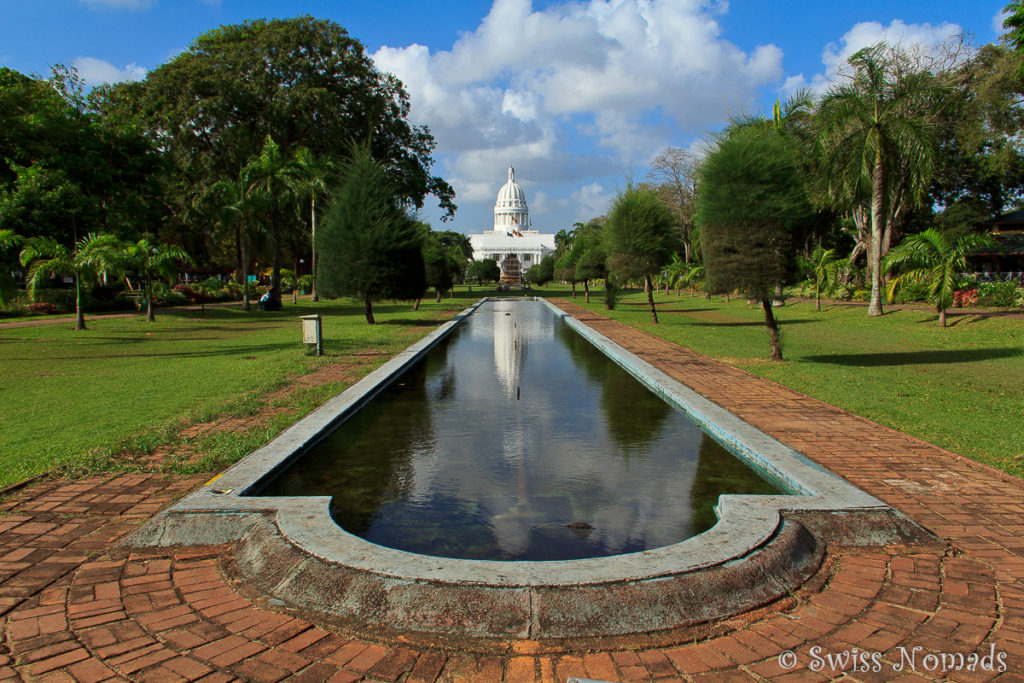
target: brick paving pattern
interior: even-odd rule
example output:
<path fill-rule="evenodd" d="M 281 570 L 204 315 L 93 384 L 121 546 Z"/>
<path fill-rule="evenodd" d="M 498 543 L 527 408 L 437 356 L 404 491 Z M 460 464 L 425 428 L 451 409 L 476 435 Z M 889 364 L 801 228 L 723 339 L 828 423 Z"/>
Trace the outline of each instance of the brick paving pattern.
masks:
<path fill-rule="evenodd" d="M 825 568 L 806 589 L 776 605 L 714 625 L 703 632 L 601 640 L 567 647 L 529 641 L 475 645 L 470 649 L 398 634 L 383 637 L 317 622 L 314 617 L 279 608 L 232 579 L 229 547 L 126 553 L 113 543 L 161 507 L 205 480 L 142 473 L 103 476 L 75 482 L 41 482 L 8 497 L 0 506 L 0 680 L 273 681 L 564 681 L 571 676 L 610 681 L 853 680 L 1024 680 L 1024 494 L 1023 482 L 562 301 L 566 310 L 691 387 L 909 515 L 944 539 L 932 545 L 864 549 L 832 548 Z M 995 650 L 1007 671 L 944 671 L 938 653 L 987 655 Z M 823 659 L 856 651 L 862 658 L 842 663 Z M 798 665 L 785 668 L 787 653 L 792 652 Z M 913 670 L 901 653 L 914 657 Z"/>

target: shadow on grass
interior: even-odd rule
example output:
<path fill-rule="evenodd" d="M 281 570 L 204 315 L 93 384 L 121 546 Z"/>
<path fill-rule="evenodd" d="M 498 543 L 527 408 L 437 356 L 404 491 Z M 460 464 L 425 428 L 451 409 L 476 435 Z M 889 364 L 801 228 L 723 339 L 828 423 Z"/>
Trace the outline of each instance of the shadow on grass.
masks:
<path fill-rule="evenodd" d="M 271 352 L 297 348 L 302 344 L 294 343 L 278 343 L 244 347 L 234 346 L 218 349 L 211 349 L 191 351 L 173 351 L 161 353 L 126 353 L 105 355 L 101 354 L 87 354 L 77 353 L 73 356 L 65 357 L 50 356 L 44 359 L 48 362 L 67 360 L 77 361 L 95 359 L 158 358 L 168 357 L 181 358 L 195 358 L 225 356 L 236 356 L 244 357 L 248 355 L 253 359 L 259 358 L 251 354 Z M 25 358 L 9 358 L 13 361 L 39 361 L 37 357 L 27 357 Z"/>
<path fill-rule="evenodd" d="M 688 324 L 692 326 L 709 327 L 764 327 L 766 322 L 762 321 L 720 322 L 694 322 Z M 802 324 L 824 322 L 819 319 L 789 319 L 779 318 L 778 321 L 780 328 L 785 326 Z"/>
<path fill-rule="evenodd" d="M 946 351 L 925 351 L 903 352 L 804 356 L 801 361 L 856 367 L 896 366 L 900 365 L 965 363 L 1014 357 L 1024 355 L 1024 349 L 1012 347 L 1002 348 L 956 350 Z"/>

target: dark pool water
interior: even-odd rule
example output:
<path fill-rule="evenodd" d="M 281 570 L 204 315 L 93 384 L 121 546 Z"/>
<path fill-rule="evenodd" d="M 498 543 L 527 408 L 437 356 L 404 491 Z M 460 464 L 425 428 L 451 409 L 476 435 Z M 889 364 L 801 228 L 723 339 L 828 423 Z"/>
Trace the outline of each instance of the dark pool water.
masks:
<path fill-rule="evenodd" d="M 716 522 L 713 507 L 723 493 L 773 494 L 781 492 L 703 432 L 682 413 L 665 403 L 567 326 L 540 302 L 492 302 L 484 304 L 426 357 L 265 488 L 264 496 L 331 495 L 333 519 L 343 528 L 374 543 L 411 552 L 455 558 L 503 560 L 566 560 L 635 552 L 676 543 L 710 528 Z"/>

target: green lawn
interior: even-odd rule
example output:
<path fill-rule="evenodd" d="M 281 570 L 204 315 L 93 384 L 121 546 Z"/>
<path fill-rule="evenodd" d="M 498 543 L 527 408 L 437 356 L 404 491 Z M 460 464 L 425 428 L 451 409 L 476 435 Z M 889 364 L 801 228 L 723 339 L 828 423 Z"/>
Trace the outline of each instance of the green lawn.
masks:
<path fill-rule="evenodd" d="M 375 306 L 379 325 L 366 326 L 360 305 L 343 302 L 301 303 L 278 313 L 244 312 L 239 307 L 158 313 L 157 323 L 145 324 L 143 317 L 90 321 L 87 332 L 73 332 L 68 324 L 0 330 L 0 487 L 52 469 L 71 472 L 129 465 L 115 456 L 123 449 L 146 451 L 165 443 L 178 443 L 182 427 L 223 413 L 244 414 L 255 409 L 259 398 L 322 364 L 367 351 L 384 352 L 356 373 L 363 375 L 432 329 L 445 311 L 454 311 L 495 290 L 459 287 L 455 299 L 437 304 L 428 296 L 417 313 L 405 303 Z M 902 431 L 1012 473 L 1024 476 L 1024 445 L 1019 435 L 1024 421 L 1024 320 L 951 316 L 952 327 L 939 329 L 931 312 L 897 311 L 869 320 L 863 307 L 827 306 L 819 315 L 811 303 L 792 302 L 776 311 L 781 325 L 785 363 L 770 364 L 762 312 L 744 301 L 658 294 L 660 325 L 652 325 L 642 292 L 632 292 L 625 297 L 612 317 Z M 344 382 L 299 390 L 286 400 L 288 410 L 251 433 L 203 437 L 188 444 L 207 458 L 171 469 L 197 471 L 217 469 L 251 451 L 345 386 Z M 298 315 L 323 313 L 326 357 L 310 356 L 300 342 Z M 546 296 L 571 296 L 568 287 L 550 286 L 535 291 Z M 590 308 L 607 314 L 597 291 Z"/>
<path fill-rule="evenodd" d="M 125 448 L 146 451 L 163 443 L 174 442 L 183 426 L 223 413 L 245 414 L 255 409 L 259 397 L 285 384 L 291 378 L 349 354 L 370 350 L 394 354 L 433 329 L 445 310 L 460 309 L 465 302 L 425 300 L 417 313 L 410 304 L 375 305 L 376 326 L 366 325 L 361 306 L 343 302 L 312 303 L 308 300 L 279 312 L 242 311 L 240 306 L 193 311 L 158 312 L 156 323 L 146 323 L 142 315 L 128 319 L 90 320 L 86 331 L 74 332 L 68 324 L 0 329 L 0 416 L 0 487 L 54 469 L 74 470 L 111 467 L 110 457 Z M 209 439 L 197 445 L 216 456 L 204 466 L 220 466 L 263 441 L 345 386 L 338 384 L 300 392 L 289 399 L 292 410 L 256 434 Z M 298 316 L 315 312 L 324 314 L 325 357 L 317 358 L 302 345 Z M 364 375 L 388 358 L 380 355 L 357 371 Z"/>
<path fill-rule="evenodd" d="M 599 291 L 592 298 L 591 309 L 868 418 L 1018 476 L 1024 476 L 1024 319 L 951 315 L 948 329 L 938 328 L 934 312 L 895 310 L 878 319 L 869 319 L 863 306 L 824 305 L 821 314 L 815 311 L 813 302 L 790 302 L 775 311 L 781 327 L 784 363 L 769 363 L 767 334 L 761 309 L 736 299 L 727 304 L 721 296 L 707 302 L 700 293 L 695 297 L 658 294 L 656 299 L 661 325 L 652 324 L 643 292 L 630 292 L 613 312 L 606 311 Z M 537 290 L 544 296 L 571 296 L 567 287 L 551 286 Z M 581 290 L 575 302 L 584 305 Z"/>

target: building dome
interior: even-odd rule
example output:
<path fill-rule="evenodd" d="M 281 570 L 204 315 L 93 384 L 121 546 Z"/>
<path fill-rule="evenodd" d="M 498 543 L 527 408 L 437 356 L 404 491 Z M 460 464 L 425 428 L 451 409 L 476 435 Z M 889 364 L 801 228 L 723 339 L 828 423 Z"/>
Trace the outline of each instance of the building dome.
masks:
<path fill-rule="evenodd" d="M 508 181 L 499 189 L 494 210 L 494 231 L 519 230 L 525 230 L 529 228 L 528 208 L 524 192 L 515 181 L 514 169 L 511 165 L 508 170 Z"/>

